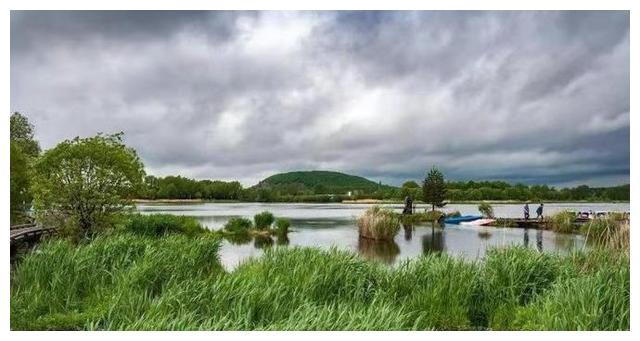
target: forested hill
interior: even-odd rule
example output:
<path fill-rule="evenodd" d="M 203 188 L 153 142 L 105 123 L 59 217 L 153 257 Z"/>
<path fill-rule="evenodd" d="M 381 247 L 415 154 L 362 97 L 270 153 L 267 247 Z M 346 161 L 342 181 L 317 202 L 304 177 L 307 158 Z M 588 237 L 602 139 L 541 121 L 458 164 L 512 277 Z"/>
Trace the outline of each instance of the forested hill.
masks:
<path fill-rule="evenodd" d="M 369 193 L 381 190 L 386 190 L 393 189 L 393 187 L 374 182 L 363 177 L 330 171 L 296 171 L 291 172 L 275 174 L 259 182 L 254 188 L 265 188 L 283 190 L 288 189 L 296 191 L 312 191 L 317 194 L 323 193 L 332 194 L 342 194 L 351 191 L 359 191 Z"/>

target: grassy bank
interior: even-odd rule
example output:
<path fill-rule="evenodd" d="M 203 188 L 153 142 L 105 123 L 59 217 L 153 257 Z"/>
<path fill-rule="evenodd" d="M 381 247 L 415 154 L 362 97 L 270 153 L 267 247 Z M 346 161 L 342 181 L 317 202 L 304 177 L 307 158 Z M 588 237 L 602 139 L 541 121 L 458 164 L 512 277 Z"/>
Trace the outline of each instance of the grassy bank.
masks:
<path fill-rule="evenodd" d="M 244 263 L 231 273 L 223 270 L 218 258 L 219 236 L 206 232 L 193 237 L 171 233 L 156 237 L 146 233 L 119 232 L 109 236 L 103 235 L 87 244 L 75 245 L 67 241 L 55 240 L 42 244 L 37 251 L 27 255 L 13 268 L 11 282 L 11 328 L 15 330 L 51 329 L 202 330 L 418 330 L 534 329 L 607 330 L 629 329 L 629 260 L 625 253 L 599 250 L 563 257 L 516 247 L 490 250 L 484 262 L 471 263 L 444 255 L 425 256 L 394 268 L 367 261 L 352 253 L 334 250 L 326 251 L 309 248 L 271 248 L 264 256 Z"/>

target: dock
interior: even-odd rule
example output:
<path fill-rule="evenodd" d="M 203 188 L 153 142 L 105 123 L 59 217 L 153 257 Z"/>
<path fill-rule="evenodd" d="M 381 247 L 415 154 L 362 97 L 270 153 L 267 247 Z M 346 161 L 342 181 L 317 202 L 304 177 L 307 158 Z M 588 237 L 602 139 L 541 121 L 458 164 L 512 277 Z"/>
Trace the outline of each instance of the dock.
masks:
<path fill-rule="evenodd" d="M 24 224 L 22 225 L 16 225 L 10 227 L 10 245 L 13 246 L 18 243 L 23 242 L 28 242 L 38 240 L 41 236 L 46 235 L 50 235 L 55 233 L 55 229 L 50 227 L 46 227 L 35 224 Z"/>

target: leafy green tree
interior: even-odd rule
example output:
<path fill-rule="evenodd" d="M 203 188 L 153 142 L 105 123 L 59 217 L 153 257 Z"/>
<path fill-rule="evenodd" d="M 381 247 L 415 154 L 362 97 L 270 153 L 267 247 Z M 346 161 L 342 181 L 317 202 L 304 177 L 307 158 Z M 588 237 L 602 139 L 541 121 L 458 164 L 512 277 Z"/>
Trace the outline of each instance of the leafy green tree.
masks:
<path fill-rule="evenodd" d="M 436 207 L 443 207 L 446 205 L 445 201 L 447 193 L 447 186 L 445 182 L 443 174 L 436 167 L 432 167 L 432 168 L 428 173 L 423 183 L 423 201 L 432 205 L 432 210 L 435 210 Z"/>
<path fill-rule="evenodd" d="M 28 121 L 27 117 L 15 111 L 10 118 L 10 139 L 19 146 L 26 155 L 30 157 L 37 157 L 40 152 L 40 147 L 38 142 L 34 138 L 34 126 Z"/>
<path fill-rule="evenodd" d="M 32 197 L 30 187 L 30 179 L 31 167 L 40 150 L 39 144 L 34 138 L 34 131 L 33 126 L 24 115 L 16 112 L 10 116 L 10 211 L 10 224 L 22 223 L 31 204 Z"/>
<path fill-rule="evenodd" d="M 30 181 L 29 174 L 29 157 L 23 152 L 22 148 L 12 141 L 10 143 L 10 219 L 10 223 L 15 224 L 23 222 L 23 218 L 25 217 L 25 213 L 31 200 L 31 194 L 29 188 Z"/>
<path fill-rule="evenodd" d="M 59 143 L 56 147 L 45 152 L 38 160 L 34 167 L 33 190 L 36 216 L 39 221 L 60 228 L 64 234 L 78 238 L 84 238 L 112 224 L 114 217 L 131 205 L 130 200 L 140 191 L 145 174 L 142 163 L 134 150 L 124 145 L 122 141 L 122 133 L 111 135 L 99 135 L 88 138 L 77 138 Z"/>
<path fill-rule="evenodd" d="M 418 188 L 420 187 L 418 183 L 412 180 L 411 181 L 407 181 L 403 183 L 402 188 L 407 188 L 411 189 Z"/>

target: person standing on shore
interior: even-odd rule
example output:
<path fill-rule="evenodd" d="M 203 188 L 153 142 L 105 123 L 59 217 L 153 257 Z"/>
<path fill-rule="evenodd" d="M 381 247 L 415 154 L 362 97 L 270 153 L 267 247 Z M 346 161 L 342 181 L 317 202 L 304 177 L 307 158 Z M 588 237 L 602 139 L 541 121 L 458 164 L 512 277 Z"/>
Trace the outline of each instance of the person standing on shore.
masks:
<path fill-rule="evenodd" d="M 525 203 L 524 208 L 524 219 L 527 220 L 529 219 L 529 207 L 528 203 Z"/>
<path fill-rule="evenodd" d="M 543 219 L 543 205 L 545 204 L 541 203 L 539 207 L 538 207 L 536 211 L 537 215 L 537 219 Z"/>

